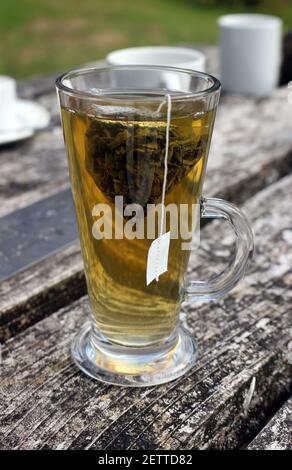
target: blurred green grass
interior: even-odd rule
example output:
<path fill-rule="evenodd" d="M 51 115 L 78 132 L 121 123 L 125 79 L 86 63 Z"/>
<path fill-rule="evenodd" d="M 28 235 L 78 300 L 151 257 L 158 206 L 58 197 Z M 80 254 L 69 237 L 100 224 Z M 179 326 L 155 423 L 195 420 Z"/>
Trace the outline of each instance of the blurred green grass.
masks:
<path fill-rule="evenodd" d="M 142 45 L 174 44 L 179 42 L 212 43 L 217 40 L 216 19 L 219 15 L 237 10 L 225 7 L 205 7 L 196 5 L 194 1 L 186 0 L 0 0 L 0 73 L 10 74 L 21 78 L 61 71 L 84 63 L 102 58 L 109 51 L 117 48 Z M 292 6 L 279 8 L 275 0 L 270 7 L 260 11 L 277 14 L 283 17 L 286 27 L 292 26 Z"/>

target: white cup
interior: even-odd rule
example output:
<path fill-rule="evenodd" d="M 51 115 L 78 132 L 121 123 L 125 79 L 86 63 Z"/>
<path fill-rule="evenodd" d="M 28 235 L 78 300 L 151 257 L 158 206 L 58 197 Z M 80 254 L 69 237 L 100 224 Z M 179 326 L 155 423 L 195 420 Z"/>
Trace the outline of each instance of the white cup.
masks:
<path fill-rule="evenodd" d="M 130 65 L 169 66 L 199 71 L 204 73 L 206 60 L 204 55 L 199 51 L 193 49 L 180 47 L 158 46 L 150 46 L 148 47 L 138 47 L 122 49 L 111 52 L 106 57 L 106 62 L 110 65 Z M 151 71 L 148 73 L 143 70 L 143 83 L 146 83 L 149 89 L 164 86 L 172 90 L 181 89 L 182 85 L 178 80 L 190 80 L 189 76 L 184 77 L 170 76 L 165 73 L 165 83 L 157 83 Z M 134 84 L 130 73 L 125 78 L 124 82 L 121 86 L 137 86 L 136 81 Z M 147 76 L 147 82 L 144 80 Z"/>
<path fill-rule="evenodd" d="M 221 77 L 222 86 L 225 91 L 236 93 L 248 94 L 260 97 L 268 96 L 278 83 L 281 60 L 282 21 L 279 17 L 257 14 L 232 14 L 219 17 L 218 22 L 220 33 Z"/>
<path fill-rule="evenodd" d="M 155 65 L 162 66 L 170 66 L 194 70 L 205 72 L 205 56 L 199 51 L 192 49 L 180 47 L 158 46 L 151 46 L 149 47 L 138 47 L 122 49 L 111 52 L 106 57 L 107 63 L 111 65 L 147 65 L 151 66 Z"/>
<path fill-rule="evenodd" d="M 17 97 L 16 88 L 16 81 L 11 77 L 2 75 L 4 76 L 0 76 L 0 132 L 4 132 L 9 131 L 14 129 L 16 125 L 16 109 L 15 105 Z"/>

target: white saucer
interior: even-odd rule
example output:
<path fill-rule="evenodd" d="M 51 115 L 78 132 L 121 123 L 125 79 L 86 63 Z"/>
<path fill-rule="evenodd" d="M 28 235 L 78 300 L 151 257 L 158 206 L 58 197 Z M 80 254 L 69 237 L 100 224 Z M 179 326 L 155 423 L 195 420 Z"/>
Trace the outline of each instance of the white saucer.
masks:
<path fill-rule="evenodd" d="M 49 125 L 50 119 L 50 114 L 42 105 L 31 101 L 18 99 L 15 103 L 15 123 L 12 129 L 0 131 L 0 145 L 12 143 L 29 138 L 36 132 L 34 131 L 44 128 Z"/>

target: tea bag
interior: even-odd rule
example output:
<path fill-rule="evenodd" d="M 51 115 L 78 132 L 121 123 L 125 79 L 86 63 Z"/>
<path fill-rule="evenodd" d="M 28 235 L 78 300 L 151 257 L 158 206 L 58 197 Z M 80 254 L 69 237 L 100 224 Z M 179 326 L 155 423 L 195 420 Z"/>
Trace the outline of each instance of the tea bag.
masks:
<path fill-rule="evenodd" d="M 109 202 L 113 202 L 116 195 L 123 196 L 124 206 L 134 203 L 139 204 L 145 209 L 148 204 L 157 204 L 161 198 L 163 183 L 166 123 L 161 119 L 160 112 L 161 106 L 166 104 L 164 99 L 157 110 L 138 109 L 127 107 L 123 108 L 111 106 L 87 109 L 87 115 L 84 115 L 87 127 L 85 137 L 86 169 Z M 167 179 L 166 184 L 166 193 L 170 192 L 194 166 L 196 161 L 200 159 L 206 146 L 203 135 L 199 132 L 195 136 L 192 125 L 192 115 L 182 119 L 173 118 L 168 133 L 169 138 Z"/>
<path fill-rule="evenodd" d="M 168 168 L 169 137 L 170 132 L 171 112 L 171 98 L 170 94 L 166 94 L 167 102 L 167 114 L 166 137 L 164 160 L 164 171 L 161 204 L 161 215 L 159 237 L 154 240 L 151 244 L 147 256 L 146 279 L 147 287 L 154 279 L 159 282 L 159 276 L 167 271 L 168 267 L 168 259 L 170 240 L 170 232 L 163 233 L 165 214 L 165 198 L 167 178 Z M 161 104 L 158 110 L 160 111 Z"/>

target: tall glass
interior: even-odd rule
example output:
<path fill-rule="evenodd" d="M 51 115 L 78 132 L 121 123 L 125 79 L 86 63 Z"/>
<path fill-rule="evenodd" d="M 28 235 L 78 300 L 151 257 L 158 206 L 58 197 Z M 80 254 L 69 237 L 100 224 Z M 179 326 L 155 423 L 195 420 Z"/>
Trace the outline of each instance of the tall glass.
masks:
<path fill-rule="evenodd" d="M 216 78 L 202 73 L 167 67 L 125 66 L 84 69 L 63 74 L 56 82 L 83 258 L 92 315 L 77 334 L 72 346 L 72 356 L 78 367 L 91 377 L 117 385 L 145 386 L 163 383 L 179 377 L 193 366 L 197 355 L 194 339 L 179 324 L 180 304 L 186 296 L 192 301 L 217 298 L 229 291 L 242 277 L 253 248 L 251 231 L 245 218 L 236 207 L 222 200 L 202 198 L 202 189 L 210 143 L 220 91 L 220 83 Z M 223 273 L 207 281 L 186 282 L 186 273 L 195 224 L 191 223 L 197 206 L 201 217 L 226 219 L 232 225 L 237 241 L 236 253 Z"/>

